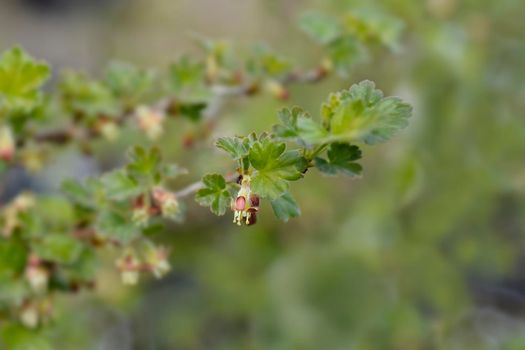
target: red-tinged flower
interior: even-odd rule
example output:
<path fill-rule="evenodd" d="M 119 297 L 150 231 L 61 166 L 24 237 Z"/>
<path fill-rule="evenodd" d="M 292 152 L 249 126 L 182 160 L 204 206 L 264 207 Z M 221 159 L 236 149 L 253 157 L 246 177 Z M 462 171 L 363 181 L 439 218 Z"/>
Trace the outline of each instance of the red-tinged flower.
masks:
<path fill-rule="evenodd" d="M 162 215 L 167 218 L 172 218 L 177 217 L 180 213 L 180 206 L 178 201 L 174 193 L 165 189 L 161 187 L 155 187 L 152 194 L 156 205 L 160 207 Z"/>
<path fill-rule="evenodd" d="M 250 183 L 251 179 L 249 175 L 244 175 L 241 179 L 241 187 L 234 201 L 232 201 L 232 209 L 234 212 L 234 217 L 233 222 L 240 226 L 243 222 L 248 225 L 253 225 L 256 221 L 256 214 L 258 210 L 260 200 L 258 195 L 251 193 Z"/>
<path fill-rule="evenodd" d="M 134 252 L 126 252 L 123 256 L 116 261 L 116 265 L 119 270 L 121 274 L 121 279 L 123 284 L 130 285 L 136 285 L 138 281 L 142 265 L 140 261 L 137 257 Z"/>
<path fill-rule="evenodd" d="M 163 126 L 165 118 L 165 114 L 161 111 L 145 106 L 139 106 L 136 111 L 136 115 L 137 121 L 139 128 L 145 132 L 148 138 L 155 140 L 161 136 L 163 132 Z"/>

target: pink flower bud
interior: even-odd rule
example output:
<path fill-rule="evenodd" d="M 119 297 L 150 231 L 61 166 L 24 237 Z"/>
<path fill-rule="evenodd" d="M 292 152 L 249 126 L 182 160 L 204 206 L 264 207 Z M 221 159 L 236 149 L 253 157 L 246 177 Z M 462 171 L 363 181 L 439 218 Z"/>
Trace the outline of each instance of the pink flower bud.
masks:
<path fill-rule="evenodd" d="M 235 202 L 235 210 L 240 211 L 241 211 L 245 210 L 246 202 L 246 198 L 242 196 L 238 196 Z"/>

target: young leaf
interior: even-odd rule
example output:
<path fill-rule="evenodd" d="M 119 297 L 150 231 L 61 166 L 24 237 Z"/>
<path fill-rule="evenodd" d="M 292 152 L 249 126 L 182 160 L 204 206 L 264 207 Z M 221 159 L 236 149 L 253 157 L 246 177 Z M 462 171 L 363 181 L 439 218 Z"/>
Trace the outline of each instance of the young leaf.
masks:
<path fill-rule="evenodd" d="M 171 65 L 169 69 L 171 86 L 172 86 L 173 90 L 178 91 L 185 88 L 193 88 L 203 83 L 205 76 L 205 67 L 202 63 L 198 62 L 192 62 L 189 57 L 183 56 Z"/>
<path fill-rule="evenodd" d="M 140 229 L 132 222 L 130 218 L 119 214 L 108 209 L 105 208 L 100 211 L 95 224 L 95 230 L 100 237 L 105 238 L 123 243 L 127 243 L 140 236 Z"/>
<path fill-rule="evenodd" d="M 103 185 L 106 195 L 110 198 L 117 200 L 124 200 L 136 196 L 142 192 L 143 188 L 138 184 L 136 180 L 126 174 L 125 170 L 117 170 L 104 175 L 101 178 L 101 182 Z"/>
<path fill-rule="evenodd" d="M 202 180 L 204 187 L 196 193 L 195 200 L 202 206 L 209 206 L 212 213 L 219 216 L 224 215 L 226 211 L 230 206 L 232 197 L 230 193 L 227 189 L 226 182 L 223 176 L 218 174 L 209 174 L 204 176 Z"/>
<path fill-rule="evenodd" d="M 65 109 L 69 112 L 80 112 L 89 117 L 96 117 L 100 114 L 109 115 L 109 116 L 118 114 L 119 110 L 118 102 L 110 89 L 105 85 L 100 82 L 90 79 L 82 73 L 67 72 L 63 75 L 59 86 L 63 99 Z"/>
<path fill-rule="evenodd" d="M 215 146 L 225 151 L 230 154 L 230 155 L 234 160 L 238 160 L 248 155 L 248 148 L 246 144 L 242 138 L 238 137 L 222 137 L 217 140 Z"/>
<path fill-rule="evenodd" d="M 295 107 L 290 110 L 286 108 L 283 109 L 278 112 L 278 116 L 282 124 L 276 125 L 273 128 L 274 134 L 279 138 L 283 140 L 293 140 L 303 145 L 308 145 L 317 143 L 321 140 L 325 139 L 328 135 L 328 132 L 317 122 L 310 118 L 310 116 L 299 107 Z"/>
<path fill-rule="evenodd" d="M 388 140 L 398 131 L 407 126 L 412 110 L 411 106 L 396 97 L 383 97 L 383 93 L 375 88 L 375 84 L 370 81 L 365 81 L 353 85 L 351 88 L 331 95 L 328 101 L 323 105 L 322 112 L 325 124 L 329 129 L 331 134 L 326 141 L 363 141 L 368 144 L 375 144 Z"/>
<path fill-rule="evenodd" d="M 285 151 L 287 146 L 283 143 L 274 141 L 270 139 L 265 139 L 255 143 L 250 150 L 249 155 L 249 159 L 252 166 L 257 170 L 252 176 L 251 189 L 262 197 L 277 198 L 288 189 L 288 181 L 292 181 L 297 180 L 302 177 L 302 172 L 304 165 L 304 158 L 296 151 Z"/>
<path fill-rule="evenodd" d="M 139 68 L 131 64 L 122 62 L 112 62 L 109 66 L 106 72 L 105 81 L 110 89 L 115 95 L 126 99 L 126 102 L 134 104 L 139 102 L 139 99 L 145 95 L 152 86 L 155 80 L 155 75 L 153 71 Z"/>
<path fill-rule="evenodd" d="M 322 44 L 328 44 L 334 40 L 342 34 L 342 27 L 336 18 L 331 16 L 318 13 L 311 12 L 303 15 L 299 21 L 299 28 L 302 30 L 312 38 Z"/>
<path fill-rule="evenodd" d="M 16 47 L 3 53 L 0 59 L 0 108 L 5 107 L 9 109 L 29 111 L 33 109 L 41 100 L 41 96 L 38 90 L 48 78 L 50 74 L 50 70 L 47 64 L 43 62 L 35 60 L 18 47 Z"/>
<path fill-rule="evenodd" d="M 348 76 L 353 66 L 357 63 L 366 58 L 366 48 L 353 36 L 346 35 L 341 37 L 340 37 L 330 43 L 327 48 L 330 59 L 337 72 L 344 77 Z"/>
<path fill-rule="evenodd" d="M 291 218 L 297 217 L 301 215 L 301 211 L 296 202 L 292 196 L 289 192 L 285 192 L 283 195 L 271 201 L 271 205 L 276 216 L 276 217 L 285 222 L 287 222 Z"/>
<path fill-rule="evenodd" d="M 161 159 L 160 150 L 157 148 L 152 148 L 148 151 L 143 148 L 139 146 L 135 146 L 137 147 L 132 148 L 128 155 L 130 162 L 127 166 L 127 170 L 130 175 L 141 178 L 147 178 L 152 179 L 158 176 L 158 172 Z"/>
<path fill-rule="evenodd" d="M 90 182 L 88 181 L 83 183 L 77 180 L 73 179 L 67 179 L 62 182 L 61 186 L 61 190 L 75 203 L 83 207 L 89 208 L 93 207 L 94 203 L 94 186 L 89 186 Z"/>
<path fill-rule="evenodd" d="M 335 175 L 340 172 L 351 176 L 355 176 L 360 174 L 362 170 L 362 166 L 354 161 L 361 159 L 361 151 L 357 146 L 346 143 L 333 143 L 327 152 L 328 160 L 318 157 L 314 161 L 317 168 L 323 173 L 327 175 Z"/>
<path fill-rule="evenodd" d="M 83 250 L 83 246 L 81 242 L 71 236 L 60 234 L 49 234 L 42 237 L 42 240 L 34 244 L 33 247 L 38 256 L 45 260 L 56 262 L 63 264 L 72 264 L 77 260 Z"/>

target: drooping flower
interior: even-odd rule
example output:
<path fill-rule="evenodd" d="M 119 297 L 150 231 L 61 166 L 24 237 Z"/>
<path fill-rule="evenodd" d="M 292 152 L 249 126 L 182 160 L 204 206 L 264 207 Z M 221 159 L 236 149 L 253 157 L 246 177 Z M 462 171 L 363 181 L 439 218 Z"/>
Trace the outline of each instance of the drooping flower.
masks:
<path fill-rule="evenodd" d="M 152 140 L 156 140 L 162 135 L 163 131 L 163 126 L 165 118 L 165 115 L 162 111 L 145 106 L 139 106 L 136 111 L 136 115 L 137 121 L 139 128 L 145 132 L 148 138 Z"/>
<path fill-rule="evenodd" d="M 170 271 L 171 267 L 168 260 L 168 250 L 164 247 L 158 247 L 150 246 L 145 253 L 145 261 L 147 265 L 153 274 L 156 278 L 160 278 L 167 274 Z"/>
<path fill-rule="evenodd" d="M 243 175 L 241 181 L 241 187 L 236 197 L 232 202 L 232 209 L 234 212 L 234 217 L 233 222 L 240 226 L 243 223 L 250 225 L 255 224 L 256 220 L 256 215 L 258 211 L 260 199 L 258 195 L 251 192 L 250 184 L 251 180 L 250 176 L 246 175 Z"/>
<path fill-rule="evenodd" d="M 43 292 L 47 289 L 49 280 L 49 271 L 42 263 L 39 257 L 33 254 L 31 254 L 28 259 L 28 262 L 25 271 L 25 275 L 26 279 L 33 290 L 38 293 Z"/>
<path fill-rule="evenodd" d="M 116 261 L 116 265 L 119 270 L 121 274 L 121 279 L 123 284 L 128 285 L 136 285 L 138 282 L 140 273 L 142 266 L 141 262 L 137 257 L 134 252 L 128 251 L 120 258 Z"/>
<path fill-rule="evenodd" d="M 152 195 L 155 202 L 159 206 L 161 210 L 162 215 L 167 218 L 173 218 L 177 217 L 180 213 L 180 205 L 174 193 L 165 189 L 161 187 L 157 187 L 153 189 Z"/>

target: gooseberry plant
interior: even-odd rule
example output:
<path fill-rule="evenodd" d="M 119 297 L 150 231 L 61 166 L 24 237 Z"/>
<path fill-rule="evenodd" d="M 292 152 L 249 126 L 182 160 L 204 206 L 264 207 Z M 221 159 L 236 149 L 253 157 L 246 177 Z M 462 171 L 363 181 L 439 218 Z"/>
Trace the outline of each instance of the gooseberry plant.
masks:
<path fill-rule="evenodd" d="M 173 179 L 188 173 L 182 166 L 164 161 L 159 147 L 131 146 L 126 165 L 106 173 L 84 179 L 64 179 L 61 194 L 45 195 L 22 191 L 2 205 L 0 212 L 0 320 L 4 342 L 13 345 L 16 326 L 37 329 L 47 324 L 52 316 L 53 295 L 94 287 L 97 251 L 111 246 L 122 252 L 115 264 L 125 284 L 136 284 L 141 274 L 148 273 L 160 278 L 169 271 L 168 248 L 158 245 L 152 238 L 165 221 L 184 222 L 186 200 L 194 195 L 197 203 L 220 217 L 230 211 L 236 225 L 254 225 L 260 215 L 260 202 L 269 201 L 276 217 L 284 221 L 299 216 L 301 210 L 289 190 L 290 184 L 301 179 L 313 168 L 328 176 L 343 174 L 353 177 L 361 175 L 361 145 L 385 142 L 407 125 L 412 108 L 398 97 L 387 97 L 370 81 L 362 81 L 345 90 L 330 94 L 322 105 L 320 118 L 313 118 L 300 107 L 284 108 L 277 112 L 278 123 L 268 132 L 243 136 L 226 135 L 215 140 L 215 146 L 231 157 L 231 173 L 225 174 L 211 173 L 181 189 L 170 188 Z M 344 77 L 358 59 L 363 59 L 370 49 L 394 48 L 400 29 L 399 22 L 389 17 L 371 17 L 354 13 L 338 18 L 310 13 L 301 18 L 300 27 L 326 50 L 318 65 L 308 70 L 301 69 L 289 59 L 259 44 L 244 61 L 228 41 L 197 39 L 204 51 L 202 60 L 183 56 L 162 72 L 140 68 L 124 63 L 111 63 L 101 79 L 94 79 L 77 72 L 64 72 L 53 87 L 44 87 L 51 74 L 48 64 L 35 59 L 18 47 L 5 51 L 0 58 L 0 168 L 5 174 L 15 168 L 37 171 L 57 152 L 68 145 L 74 145 L 87 154 L 93 152 L 92 143 L 99 138 L 114 140 L 131 128 L 136 128 L 155 143 L 162 135 L 167 123 L 196 123 L 200 132 L 184 138 L 186 147 L 208 138 L 224 109 L 225 101 L 265 93 L 286 101 L 289 84 L 316 83 L 334 72 Z"/>

